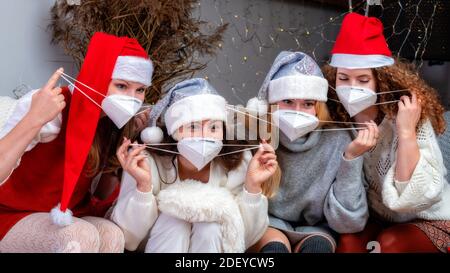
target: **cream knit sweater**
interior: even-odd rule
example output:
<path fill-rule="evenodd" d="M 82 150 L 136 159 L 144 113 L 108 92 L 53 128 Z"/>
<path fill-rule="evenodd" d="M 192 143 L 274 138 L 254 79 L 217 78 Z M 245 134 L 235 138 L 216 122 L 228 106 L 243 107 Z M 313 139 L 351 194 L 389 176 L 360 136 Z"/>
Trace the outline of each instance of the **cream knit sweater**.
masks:
<path fill-rule="evenodd" d="M 396 161 L 396 153 L 398 145 L 398 137 L 396 133 L 395 121 L 385 118 L 379 126 L 380 136 L 377 145 L 364 155 L 364 169 L 369 188 L 367 194 L 369 205 L 373 212 L 386 221 L 395 222 L 407 222 L 415 219 L 436 220 L 450 220 L 450 188 L 445 178 L 446 172 L 442 156 L 431 122 L 427 120 L 421 125 L 417 133 L 417 141 L 420 153 L 420 158 L 409 181 L 398 181 L 394 180 Z"/>
<path fill-rule="evenodd" d="M 158 218 L 159 213 L 158 194 L 163 190 L 170 188 L 174 185 L 182 183 L 176 175 L 176 168 L 174 168 L 171 161 L 171 157 L 165 156 L 158 156 L 152 154 L 148 156 L 148 160 L 151 170 L 152 183 L 153 187 L 152 192 L 144 193 L 137 190 L 136 181 L 125 171 L 121 183 L 120 195 L 110 217 L 116 224 L 122 228 L 125 236 L 125 248 L 129 250 L 135 250 L 144 239 L 148 236 L 149 232 Z M 234 195 L 239 209 L 238 214 L 233 217 L 242 217 L 245 232 L 242 235 L 245 240 L 245 247 L 247 248 L 255 243 L 262 237 L 268 226 L 268 203 L 267 199 L 264 195 L 248 193 L 244 188 L 244 183 L 249 162 L 252 156 L 247 150 L 244 154 L 244 161 L 235 169 L 228 172 L 219 164 L 213 160 L 211 164 L 210 178 L 207 184 L 214 187 L 223 187 L 229 190 Z M 175 177 L 177 177 L 173 184 L 166 184 L 173 182 Z M 211 211 L 215 210 L 212 206 Z M 177 163 L 175 159 L 175 167 Z M 218 206 L 217 210 L 221 210 Z"/>

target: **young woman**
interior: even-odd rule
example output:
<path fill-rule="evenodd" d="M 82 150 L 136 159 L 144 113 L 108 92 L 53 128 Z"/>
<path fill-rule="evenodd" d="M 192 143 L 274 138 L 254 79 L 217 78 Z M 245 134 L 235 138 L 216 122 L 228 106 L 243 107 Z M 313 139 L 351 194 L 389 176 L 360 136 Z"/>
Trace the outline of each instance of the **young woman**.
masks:
<path fill-rule="evenodd" d="M 118 201 L 111 215 L 111 219 L 124 230 L 125 237 L 125 245 L 128 250 L 134 250 L 142 243 L 146 252 L 242 252 L 259 239 L 267 228 L 267 199 L 263 194 L 272 194 L 269 185 L 276 185 L 277 161 L 273 148 L 264 142 L 253 157 L 249 151 L 242 152 L 243 147 L 225 140 L 226 102 L 224 98 L 218 95 L 212 86 L 204 79 L 192 79 L 178 83 L 152 109 L 150 123 L 154 126 L 161 113 L 165 110 L 164 121 L 167 133 L 164 143 L 159 143 L 163 137 L 163 132 L 157 127 L 150 127 L 141 133 L 141 137 L 148 145 L 150 152 L 142 153 L 147 146 L 137 147 L 126 139 L 118 150 L 117 155 L 125 171 Z"/>
<path fill-rule="evenodd" d="M 0 187 L 0 252 L 122 252 L 124 245 L 123 233 L 118 227 L 108 220 L 92 216 L 103 216 L 111 200 L 99 201 L 92 196 L 99 180 L 111 178 L 120 166 L 113 161 L 120 135 L 132 137 L 129 133 L 135 122 L 121 129 L 115 127 L 122 127 L 135 113 L 144 99 L 144 91 L 150 83 L 153 67 L 146 53 L 136 40 L 124 37 L 117 37 L 97 32 L 92 38 L 82 67 L 75 84 L 70 88 L 54 88 L 60 76 L 65 78 L 69 77 L 59 70 L 40 91 L 33 91 L 16 101 L 6 100 L 13 104 L 8 118 L 0 129 L 2 150 L 6 146 L 10 147 L 6 154 L 8 164 L 1 174 L 8 176 Z M 49 213 L 51 209 L 57 205 L 60 199 L 60 205 Z M 22 133 L 26 129 L 31 132 Z M 18 141 L 20 147 L 15 147 Z"/>
<path fill-rule="evenodd" d="M 324 73 L 332 88 L 329 97 L 335 100 L 329 102 L 331 112 L 337 120 L 363 122 L 375 120 L 379 128 L 380 135 L 375 146 L 364 154 L 364 172 L 369 186 L 367 193 L 372 218 L 362 233 L 341 236 L 339 252 L 365 252 L 369 241 L 378 241 L 381 252 L 432 252 L 445 251 L 450 243 L 450 188 L 445 179 L 446 172 L 435 133 L 442 133 L 445 129 L 445 122 L 443 118 L 443 108 L 438 99 L 436 91 L 431 88 L 418 76 L 418 72 L 410 65 L 398 59 L 393 59 L 383 36 L 383 26 L 378 19 L 350 13 L 345 18 L 333 51 L 331 65 L 324 66 Z M 367 37 L 358 33 L 370 33 Z M 353 42 L 349 47 L 349 39 Z"/>
<path fill-rule="evenodd" d="M 368 214 L 362 171 L 362 159 L 360 155 L 374 144 L 377 134 L 376 128 L 368 121 L 365 128 L 360 131 L 357 138 L 352 142 L 349 132 L 329 127 L 331 120 L 326 106 L 328 85 L 319 68 L 312 58 L 301 52 L 281 52 L 276 59 L 261 88 L 258 97 L 248 102 L 247 109 L 262 109 L 267 102 L 278 110 L 271 112 L 272 120 L 280 130 L 280 145 L 276 151 L 282 173 L 282 177 L 279 190 L 275 196 L 269 200 L 270 227 L 252 250 L 263 252 L 297 252 L 310 253 L 315 252 L 330 253 L 335 251 L 337 233 L 360 232 L 365 226 Z"/>

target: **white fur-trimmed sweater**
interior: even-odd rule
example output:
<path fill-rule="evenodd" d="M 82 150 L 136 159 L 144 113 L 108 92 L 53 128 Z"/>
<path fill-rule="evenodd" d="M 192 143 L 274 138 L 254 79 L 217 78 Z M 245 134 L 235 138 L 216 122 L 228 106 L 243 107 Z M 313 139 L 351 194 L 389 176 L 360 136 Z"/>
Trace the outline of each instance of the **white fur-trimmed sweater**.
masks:
<path fill-rule="evenodd" d="M 246 151 L 241 164 L 235 169 L 228 172 L 216 161 L 212 161 L 209 181 L 205 185 L 197 181 L 181 181 L 177 178 L 173 184 L 166 184 L 173 182 L 176 177 L 177 170 L 172 165 L 172 157 L 149 154 L 148 161 L 151 169 L 152 185 L 152 192 L 146 193 L 138 192 L 136 182 L 126 171 L 122 177 L 120 193 L 117 202 L 112 211 L 111 219 L 122 228 L 125 236 L 125 249 L 134 251 L 146 237 L 157 219 L 160 211 L 176 216 L 190 222 L 210 221 L 219 222 L 223 225 L 223 248 L 225 252 L 242 252 L 261 238 L 268 226 L 268 205 L 267 198 L 261 194 L 251 194 L 244 189 L 244 185 L 248 164 L 252 156 L 250 152 Z M 189 194 L 186 198 L 179 192 Z M 174 165 L 178 165 L 175 158 Z M 173 198 L 174 194 L 180 198 Z"/>
<path fill-rule="evenodd" d="M 395 174 L 396 158 L 398 143 L 398 137 L 396 133 L 395 121 L 385 118 L 379 126 L 380 136 L 377 145 L 364 155 L 364 169 L 369 188 L 367 194 L 370 207 L 378 216 L 387 221 L 394 222 L 407 222 L 415 219 L 436 220 L 450 220 L 450 188 L 445 178 L 446 172 L 442 156 L 431 122 L 428 120 L 422 123 L 417 132 L 417 142 L 419 147 L 420 157 L 410 181 L 398 181 L 394 179 Z"/>

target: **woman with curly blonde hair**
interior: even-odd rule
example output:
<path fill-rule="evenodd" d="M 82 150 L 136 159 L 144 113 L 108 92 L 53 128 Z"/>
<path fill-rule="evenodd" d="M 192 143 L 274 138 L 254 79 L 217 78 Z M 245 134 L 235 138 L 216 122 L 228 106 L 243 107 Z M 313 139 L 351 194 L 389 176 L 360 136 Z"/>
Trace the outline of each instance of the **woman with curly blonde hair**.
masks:
<path fill-rule="evenodd" d="M 446 171 L 436 137 L 445 130 L 444 109 L 440 103 L 436 91 L 425 83 L 419 76 L 413 65 L 398 59 L 392 58 L 383 35 L 383 26 L 379 20 L 352 13 L 346 16 L 332 52 L 331 64 L 323 66 L 323 72 L 330 85 L 328 106 L 333 120 L 344 122 L 354 121 L 358 122 L 375 121 L 379 129 L 379 137 L 375 146 L 368 150 L 360 151 L 364 158 L 364 170 L 367 183 L 367 195 L 371 217 L 364 231 L 354 234 L 342 234 L 338 248 L 338 252 L 361 252 L 366 251 L 367 242 L 376 240 L 380 245 L 380 252 L 445 252 L 450 242 L 450 188 L 445 178 Z"/>

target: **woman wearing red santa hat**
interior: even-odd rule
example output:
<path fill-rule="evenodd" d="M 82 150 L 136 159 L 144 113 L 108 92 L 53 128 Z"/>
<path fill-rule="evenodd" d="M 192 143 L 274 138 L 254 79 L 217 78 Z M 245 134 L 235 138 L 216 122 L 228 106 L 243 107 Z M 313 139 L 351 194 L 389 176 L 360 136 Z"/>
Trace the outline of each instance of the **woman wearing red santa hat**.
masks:
<path fill-rule="evenodd" d="M 351 12 L 345 18 L 333 49 L 331 63 L 323 68 L 324 73 L 330 84 L 329 96 L 331 100 L 329 104 L 330 110 L 336 120 L 363 122 L 374 120 L 379 128 L 379 137 L 374 147 L 360 152 L 364 159 L 364 172 L 368 183 L 367 192 L 371 219 L 363 232 L 354 234 L 345 234 L 341 236 L 338 252 L 367 252 L 368 241 L 377 241 L 380 245 L 380 252 L 445 252 L 450 242 L 450 188 L 445 177 L 446 171 L 436 137 L 445 130 L 444 109 L 440 103 L 436 91 L 425 83 L 411 65 L 399 59 L 394 59 L 383 35 L 383 25 L 377 18 L 367 17 Z"/>
<path fill-rule="evenodd" d="M 133 138 L 133 132 L 138 131 L 133 118 L 141 108 L 144 98 L 145 90 L 151 83 L 153 66 L 146 52 L 135 39 L 110 35 L 103 33 L 95 33 L 90 42 L 85 59 L 78 76 L 70 87 L 54 88 L 60 76 L 68 81 L 69 76 L 59 69 L 44 87 L 39 90 L 32 91 L 18 100 L 0 97 L 0 109 L 3 109 L 0 121 L 0 150 L 5 150 L 4 146 L 9 146 L 6 156 L 7 162 L 0 169 L 0 224 L 0 252 L 119 252 L 124 250 L 123 232 L 109 220 L 101 218 L 118 194 L 118 191 L 105 193 L 109 197 L 104 200 L 93 197 L 99 182 L 119 177 L 118 171 L 120 166 L 115 155 L 116 149 L 123 137 Z"/>

